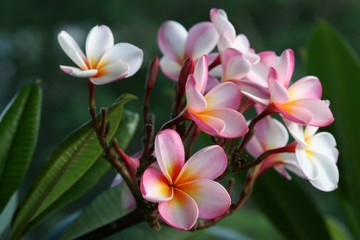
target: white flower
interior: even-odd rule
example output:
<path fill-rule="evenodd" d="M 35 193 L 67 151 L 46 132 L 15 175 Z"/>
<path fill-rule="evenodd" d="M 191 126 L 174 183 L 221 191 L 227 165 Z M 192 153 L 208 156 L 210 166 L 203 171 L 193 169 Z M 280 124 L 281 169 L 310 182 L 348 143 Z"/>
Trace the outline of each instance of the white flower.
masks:
<path fill-rule="evenodd" d="M 139 70 L 143 60 L 143 53 L 141 49 L 129 43 L 118 43 L 114 45 L 114 39 L 111 30 L 105 25 L 93 27 L 89 33 L 86 40 L 86 56 L 83 52 L 73 38 L 66 31 L 61 31 L 58 36 L 58 40 L 60 45 L 63 50 L 78 67 L 60 66 L 61 69 L 66 73 L 72 76 L 83 78 L 90 78 L 91 83 L 98 85 L 104 84 L 132 76 Z"/>

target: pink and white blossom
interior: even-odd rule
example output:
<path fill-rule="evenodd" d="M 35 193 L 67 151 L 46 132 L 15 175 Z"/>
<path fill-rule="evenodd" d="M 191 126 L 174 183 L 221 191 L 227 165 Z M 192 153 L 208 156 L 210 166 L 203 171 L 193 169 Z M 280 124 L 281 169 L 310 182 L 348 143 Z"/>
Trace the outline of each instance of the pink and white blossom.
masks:
<path fill-rule="evenodd" d="M 58 36 L 58 40 L 61 47 L 68 56 L 78 67 L 63 66 L 62 64 L 60 67 L 64 72 L 72 76 L 83 78 L 90 78 L 91 83 L 98 85 L 104 84 L 129 77 L 135 74 L 139 69 L 143 61 L 143 53 L 141 49 L 129 43 L 118 43 L 114 45 L 114 39 L 111 30 L 105 25 L 93 27 L 89 33 L 86 40 L 86 56 L 83 52 L 74 39 L 65 31 L 61 31 Z"/>
<path fill-rule="evenodd" d="M 206 57 L 201 57 L 195 67 L 194 74 L 190 75 L 186 83 L 186 95 L 187 103 L 185 115 L 188 118 L 194 121 L 201 130 L 210 135 L 223 137 L 226 138 L 234 138 L 242 136 L 248 131 L 248 128 L 244 116 L 238 111 L 241 101 L 241 93 L 237 86 L 230 82 L 225 82 L 218 85 L 204 95 L 207 82 L 208 72 Z"/>
<path fill-rule="evenodd" d="M 177 81 L 178 79 L 182 64 L 186 59 L 191 57 L 195 62 L 201 57 L 206 54 L 209 54 L 215 47 L 218 39 L 218 35 L 214 26 L 209 22 L 202 22 L 195 25 L 188 31 L 179 23 L 174 21 L 167 21 L 161 25 L 158 34 L 158 44 L 161 51 L 164 55 L 160 61 L 160 66 L 163 73 L 172 80 Z"/>
<path fill-rule="evenodd" d="M 286 120 L 286 124 L 291 134 L 298 143 L 296 147 L 296 158 L 300 167 L 312 185 L 322 191 L 332 191 L 337 188 L 339 179 L 339 172 L 337 166 L 338 155 L 339 153 L 336 147 L 336 141 L 332 134 L 325 132 L 316 133 L 318 129 L 317 127 L 307 126 L 305 127 Z"/>
<path fill-rule="evenodd" d="M 205 219 L 213 219 L 226 212 L 230 205 L 231 201 L 229 194 L 223 186 L 213 180 L 220 176 L 225 170 L 227 166 L 227 158 L 223 149 L 219 146 L 215 145 L 204 148 L 193 155 L 189 160 L 185 162 L 185 156 L 184 147 L 181 139 L 177 132 L 169 128 L 158 133 L 155 140 L 155 155 L 159 168 L 149 167 L 144 173 L 141 179 L 140 187 L 143 197 L 147 200 L 153 202 L 158 203 L 159 214 L 166 223 L 175 228 L 183 230 L 188 230 L 192 228 L 196 222 L 198 218 Z"/>

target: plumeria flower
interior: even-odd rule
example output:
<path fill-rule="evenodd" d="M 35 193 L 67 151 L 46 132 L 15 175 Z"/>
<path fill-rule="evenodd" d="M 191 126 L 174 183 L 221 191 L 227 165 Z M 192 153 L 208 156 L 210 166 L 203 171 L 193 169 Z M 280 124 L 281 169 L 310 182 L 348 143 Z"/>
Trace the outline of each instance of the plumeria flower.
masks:
<path fill-rule="evenodd" d="M 219 146 L 215 145 L 204 148 L 197 152 L 185 162 L 185 158 L 184 147 L 181 138 L 175 130 L 167 129 L 158 133 L 155 140 L 155 156 L 160 169 L 150 167 L 146 169 L 141 179 L 140 187 L 143 197 L 147 200 L 153 202 L 158 203 L 159 214 L 165 222 L 176 229 L 187 230 L 192 229 L 198 218 L 205 219 L 213 219 L 226 212 L 230 205 L 231 201 L 229 194 L 223 186 L 213 180 L 220 176 L 225 170 L 227 166 L 227 158 L 223 149 Z"/>
<path fill-rule="evenodd" d="M 106 25 L 96 26 L 89 32 L 86 41 L 86 56 L 83 52 L 73 38 L 66 31 L 61 31 L 58 36 L 58 40 L 61 47 L 69 57 L 78 67 L 60 66 L 63 71 L 69 75 L 81 78 L 90 78 L 91 83 L 98 85 L 104 84 L 132 76 L 139 70 L 143 60 L 143 53 L 141 49 L 129 43 L 118 43 L 114 45 L 114 39 L 111 30 Z"/>
<path fill-rule="evenodd" d="M 274 68 L 270 68 L 270 71 L 268 79 L 270 98 L 270 102 L 274 108 L 281 113 L 284 118 L 299 124 L 321 127 L 329 125 L 335 120 L 326 101 L 321 100 L 322 91 L 322 87 L 319 79 L 313 76 L 307 76 L 297 81 L 288 88 L 287 85 L 290 81 L 287 77 L 283 78 Z"/>
<path fill-rule="evenodd" d="M 167 21 L 161 25 L 158 35 L 158 44 L 161 51 L 164 55 L 160 61 L 160 66 L 164 74 L 169 78 L 177 82 L 182 64 L 186 59 L 191 57 L 195 61 L 205 54 L 209 54 L 215 47 L 218 39 L 218 35 L 213 25 L 209 22 L 202 22 L 197 24 L 190 28 L 189 33 L 180 23 L 173 21 Z M 215 59 L 214 55 L 213 59 Z"/>
<path fill-rule="evenodd" d="M 211 9 L 210 16 L 211 20 L 219 34 L 218 47 L 219 51 L 222 52 L 228 48 L 232 48 L 236 49 L 242 53 L 244 58 L 248 60 L 252 63 L 256 63 L 259 62 L 260 58 L 250 46 L 250 44 L 247 38 L 244 34 L 237 35 L 234 27 L 230 21 L 228 20 L 227 15 L 225 11 L 221 9 Z"/>
<path fill-rule="evenodd" d="M 323 191 L 332 191 L 337 188 L 339 179 L 339 172 L 336 164 L 338 159 L 338 150 L 336 147 L 336 142 L 332 134 L 326 132 L 316 133 L 319 127 L 314 127 L 308 126 L 304 127 L 289 121 L 285 121 L 288 128 L 293 137 L 298 143 L 296 147 L 296 157 L 300 167 L 313 186 Z"/>
<path fill-rule="evenodd" d="M 268 150 L 286 147 L 289 137 L 286 127 L 276 119 L 269 117 L 265 117 L 256 124 L 254 128 L 254 133 L 252 137 L 246 146 L 247 152 L 255 158 L 259 157 L 263 153 Z M 273 167 L 277 171 L 286 178 L 290 180 L 292 178 L 286 170 L 290 171 L 301 177 L 306 178 L 302 171 L 299 165 L 293 152 L 281 152 L 272 154 L 267 157 L 258 165 L 257 169 L 256 178 L 266 170 Z M 291 148 L 290 144 L 288 148 Z"/>
<path fill-rule="evenodd" d="M 202 57 L 195 66 L 194 74 L 190 75 L 186 83 L 186 94 L 187 104 L 185 114 L 186 117 L 194 121 L 201 130 L 210 135 L 228 138 L 234 138 L 242 136 L 248 131 L 248 128 L 244 116 L 238 111 L 241 101 L 241 94 L 237 86 L 230 82 L 225 82 L 218 85 L 204 95 L 207 82 L 208 72 L 206 57 Z"/>

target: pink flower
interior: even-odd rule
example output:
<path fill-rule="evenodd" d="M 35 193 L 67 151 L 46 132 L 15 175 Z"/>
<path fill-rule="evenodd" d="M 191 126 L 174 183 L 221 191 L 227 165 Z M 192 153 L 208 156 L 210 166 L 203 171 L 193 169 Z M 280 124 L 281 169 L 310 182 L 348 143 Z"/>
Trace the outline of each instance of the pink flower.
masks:
<path fill-rule="evenodd" d="M 207 82 L 208 72 L 206 57 L 201 57 L 195 67 L 194 74 L 189 76 L 186 85 L 186 95 L 187 103 L 185 115 L 188 118 L 194 121 L 201 130 L 210 135 L 218 136 L 226 138 L 234 138 L 242 136 L 248 131 L 246 121 L 243 115 L 237 111 L 241 102 L 241 95 L 240 91 L 236 85 L 230 82 L 225 82 L 220 84 L 213 88 L 208 93 L 204 94 Z"/>
<path fill-rule="evenodd" d="M 257 63 L 260 59 L 259 57 L 251 47 L 250 49 L 250 44 L 247 38 L 244 34 L 236 35 L 235 29 L 231 23 L 228 19 L 225 11 L 221 9 L 211 9 L 210 13 L 210 17 L 212 22 L 216 29 L 219 34 L 218 46 L 219 52 L 223 52 L 226 48 L 233 48 L 241 52 L 244 56 L 244 58 L 252 63 Z"/>
<path fill-rule="evenodd" d="M 104 84 L 132 76 L 139 70 L 143 60 L 143 54 L 142 50 L 131 44 L 127 43 L 119 43 L 114 45 L 114 39 L 111 31 L 106 25 L 96 26 L 89 32 L 86 41 L 86 56 L 82 51 L 73 38 L 66 31 L 61 31 L 58 36 L 58 40 L 61 47 L 69 57 L 78 67 L 60 66 L 60 67 L 64 72 L 72 76 L 83 78 L 90 78 L 91 83 L 98 85 Z"/>
<path fill-rule="evenodd" d="M 333 136 L 327 132 L 323 132 L 315 134 L 318 128 L 309 126 L 305 127 L 286 120 L 286 124 L 291 134 L 298 143 L 296 147 L 296 158 L 300 167 L 312 185 L 322 191 L 332 191 L 337 188 L 339 179 L 339 172 L 336 164 L 337 162 L 339 153 L 336 147 L 336 142 Z"/>
<path fill-rule="evenodd" d="M 285 118 L 296 123 L 307 125 L 322 127 L 325 126 L 330 125 L 334 120 L 332 113 L 330 110 L 327 102 L 321 100 L 322 91 L 322 87 L 319 79 L 313 76 L 307 76 L 297 81 L 288 88 L 287 85 L 290 81 L 287 77 L 282 78 L 274 68 L 271 68 L 268 79 L 270 98 L 270 103 L 272 103 L 275 109 L 279 111 L 283 116 Z"/>
<path fill-rule="evenodd" d="M 211 52 L 216 45 L 218 35 L 213 25 L 209 22 L 202 22 L 195 25 L 188 32 L 182 25 L 174 21 L 167 21 L 161 25 L 158 35 L 158 44 L 161 51 L 164 55 L 160 61 L 160 66 L 164 74 L 169 78 L 177 82 L 179 76 L 180 70 L 183 63 L 187 58 L 192 57 L 194 61 L 195 61 L 202 56 Z"/>
<path fill-rule="evenodd" d="M 266 151 L 273 149 L 281 148 L 286 146 L 289 138 L 287 130 L 284 125 L 277 120 L 273 118 L 269 117 L 265 117 L 256 124 L 254 129 L 254 133 L 252 137 L 248 143 L 246 147 L 247 152 L 251 155 L 256 158 Z M 282 175 L 288 179 L 292 178 L 286 170 L 289 170 L 294 173 L 301 177 L 306 178 L 297 162 L 295 154 L 286 152 L 281 152 L 279 153 L 271 154 L 262 161 L 258 166 L 256 177 L 257 177 L 266 170 L 273 167 Z"/>
<path fill-rule="evenodd" d="M 188 230 L 192 228 L 196 222 L 198 218 L 205 219 L 212 219 L 217 217 L 226 212 L 230 205 L 231 201 L 229 194 L 223 186 L 213 180 L 220 176 L 225 170 L 227 166 L 227 158 L 223 149 L 219 146 L 215 145 L 204 148 L 193 155 L 189 160 L 185 162 L 185 156 L 183 144 L 181 138 L 174 130 L 167 129 L 159 132 L 155 140 L 155 156 L 159 165 L 159 169 L 150 166 L 144 173 L 141 179 L 140 187 L 143 197 L 147 200 L 153 202 L 158 203 L 159 214 L 166 223 L 175 228 L 183 230 Z"/>

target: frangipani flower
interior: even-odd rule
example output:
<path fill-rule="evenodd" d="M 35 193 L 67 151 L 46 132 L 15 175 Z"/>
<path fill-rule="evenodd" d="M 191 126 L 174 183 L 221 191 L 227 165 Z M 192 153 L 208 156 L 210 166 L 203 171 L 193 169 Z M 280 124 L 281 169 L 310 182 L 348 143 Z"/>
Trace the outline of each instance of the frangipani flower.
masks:
<path fill-rule="evenodd" d="M 245 59 L 249 60 L 252 63 L 257 63 L 260 59 L 259 57 L 251 47 L 250 49 L 250 44 L 247 38 L 244 34 L 236 35 L 236 31 L 232 24 L 228 20 L 227 15 L 225 11 L 221 9 L 211 9 L 210 14 L 210 18 L 216 29 L 219 34 L 218 47 L 219 51 L 222 52 L 228 48 L 232 48 L 236 49 L 242 53 Z"/>
<path fill-rule="evenodd" d="M 265 117 L 256 124 L 254 128 L 254 133 L 252 137 L 246 146 L 246 149 L 249 154 L 256 158 L 260 156 L 263 153 L 268 150 L 280 148 L 284 147 L 287 145 L 289 137 L 286 127 L 276 119 L 269 117 Z M 304 178 L 305 177 L 297 162 L 295 154 L 290 152 L 283 152 L 279 153 L 272 154 L 265 158 L 258 166 L 256 177 L 262 173 L 269 168 L 273 167 L 282 175 L 288 179 L 291 179 L 291 177 L 286 170 L 289 170 L 300 176 Z"/>
<path fill-rule="evenodd" d="M 161 51 L 164 55 L 160 61 L 160 66 L 164 74 L 169 78 L 177 82 L 182 64 L 187 58 L 191 57 L 195 62 L 202 56 L 211 52 L 216 45 L 218 39 L 218 35 L 213 25 L 209 22 L 202 22 L 195 25 L 188 32 L 180 23 L 173 21 L 167 21 L 161 25 L 158 35 L 158 44 Z"/>
<path fill-rule="evenodd" d="M 208 67 L 207 69 L 206 57 L 201 57 L 195 67 L 194 75 L 190 75 L 186 83 L 186 95 L 187 103 L 185 117 L 189 118 L 194 121 L 201 130 L 210 135 L 223 137 L 226 138 L 234 138 L 242 136 L 248 131 L 248 129 L 245 118 L 241 113 L 237 111 L 241 102 L 241 95 L 240 91 L 236 85 L 230 82 L 224 82 L 211 89 L 208 93 L 204 94 L 207 81 Z"/>
<path fill-rule="evenodd" d="M 286 79 L 281 79 L 275 69 L 271 67 L 268 79 L 270 98 L 270 102 L 283 116 L 285 118 L 296 123 L 320 127 L 330 125 L 334 120 L 332 113 L 330 110 L 327 102 L 321 100 L 322 91 L 322 87 L 319 79 L 313 76 L 307 76 L 297 81 L 288 88 L 286 86 L 289 81 Z"/>
<path fill-rule="evenodd" d="M 82 51 L 73 38 L 66 31 L 61 31 L 58 36 L 58 40 L 61 47 L 69 57 L 78 67 L 60 66 L 60 67 L 64 72 L 72 76 L 83 78 L 90 78 L 91 83 L 98 85 L 104 84 L 132 76 L 139 70 L 143 60 L 143 54 L 142 50 L 131 44 L 127 43 L 119 43 L 114 45 L 114 39 L 111 31 L 106 25 L 96 26 L 89 32 L 86 41 L 86 56 Z"/>
<path fill-rule="evenodd" d="M 192 228 L 196 222 L 198 218 L 205 219 L 213 219 L 226 212 L 230 205 L 231 201 L 229 194 L 223 186 L 213 180 L 220 176 L 225 171 L 227 164 L 227 158 L 223 149 L 219 146 L 215 145 L 204 148 L 193 155 L 189 160 L 185 162 L 185 158 L 184 147 L 181 138 L 175 130 L 167 129 L 158 133 L 155 140 L 155 156 L 160 169 L 149 167 L 144 173 L 141 179 L 140 187 L 143 197 L 147 200 L 153 202 L 158 203 L 159 214 L 166 223 L 175 228 L 183 230 L 188 230 Z"/>
<path fill-rule="evenodd" d="M 336 164 L 337 162 L 339 153 L 336 147 L 336 142 L 333 136 L 327 132 L 323 132 L 315 134 L 318 128 L 309 126 L 305 127 L 286 120 L 286 124 L 290 132 L 298 143 L 296 147 L 296 157 L 300 167 L 313 186 L 323 191 L 331 191 L 337 189 L 339 178 L 339 172 Z"/>

